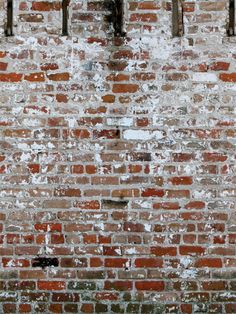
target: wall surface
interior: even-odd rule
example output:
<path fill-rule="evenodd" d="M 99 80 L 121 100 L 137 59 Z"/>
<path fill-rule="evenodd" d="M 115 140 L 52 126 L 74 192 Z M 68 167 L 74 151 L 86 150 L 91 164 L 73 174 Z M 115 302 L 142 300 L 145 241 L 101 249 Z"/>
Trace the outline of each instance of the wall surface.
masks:
<path fill-rule="evenodd" d="M 104 1 L 71 1 L 69 11 L 69 37 L 61 37 L 61 23 L 62 15 L 60 2 L 28 1 L 14 1 L 14 36 L 5 38 L 4 27 L 6 0 L 0 0 L 0 245 L 0 313 L 132 313 L 136 314 L 163 313 L 236 313 L 236 175 L 235 125 L 236 79 L 236 38 L 226 36 L 228 0 L 192 1 L 184 2 L 184 37 L 171 38 L 171 1 L 126 0 L 126 38 L 115 38 Z"/>

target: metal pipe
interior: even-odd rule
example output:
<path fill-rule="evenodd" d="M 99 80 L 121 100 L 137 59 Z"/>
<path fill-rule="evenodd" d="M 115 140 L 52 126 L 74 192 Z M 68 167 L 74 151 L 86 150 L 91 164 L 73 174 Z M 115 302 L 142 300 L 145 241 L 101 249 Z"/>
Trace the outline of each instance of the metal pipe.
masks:
<path fill-rule="evenodd" d="M 13 36 L 13 0 L 7 0 L 7 19 L 5 31 L 5 35 L 8 36 Z"/>
<path fill-rule="evenodd" d="M 67 36 L 68 34 L 68 0 L 62 0 L 62 34 L 63 36 Z"/>

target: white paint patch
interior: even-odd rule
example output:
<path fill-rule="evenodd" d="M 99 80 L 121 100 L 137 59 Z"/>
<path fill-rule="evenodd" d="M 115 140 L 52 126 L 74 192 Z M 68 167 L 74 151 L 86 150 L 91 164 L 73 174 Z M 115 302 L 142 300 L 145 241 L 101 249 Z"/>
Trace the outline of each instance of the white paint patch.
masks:
<path fill-rule="evenodd" d="M 30 150 L 30 146 L 28 144 L 24 143 L 18 143 L 17 146 L 19 149 L 25 151 Z"/>
<path fill-rule="evenodd" d="M 129 127 L 133 125 L 133 118 L 125 117 L 121 117 L 123 118 L 108 118 L 107 121 L 107 125 L 112 126 L 122 126 Z"/>
<path fill-rule="evenodd" d="M 68 123 L 69 128 L 73 128 L 77 126 L 77 120 L 73 117 L 69 117 L 65 118 L 65 121 L 69 122 Z"/>
<path fill-rule="evenodd" d="M 131 255 L 135 255 L 137 253 L 135 248 L 128 248 L 130 249 L 126 249 L 125 252 L 127 254 Z"/>
<path fill-rule="evenodd" d="M 148 224 L 144 224 L 144 227 L 145 231 L 150 232 L 151 230 L 151 228 L 152 226 Z"/>
<path fill-rule="evenodd" d="M 100 154 L 95 154 L 94 158 L 95 156 L 95 161 L 99 163 L 102 163 L 102 158 L 101 160 Z"/>
<path fill-rule="evenodd" d="M 31 160 L 31 154 L 29 153 L 24 153 L 24 151 L 21 155 L 20 161 L 21 160 L 23 162 L 27 162 Z"/>
<path fill-rule="evenodd" d="M 164 136 L 164 132 L 160 131 L 156 131 L 140 130 L 125 130 L 123 133 L 124 139 L 129 140 L 138 140 L 142 141 L 149 140 L 155 140 L 162 139 Z"/>
<path fill-rule="evenodd" d="M 118 249 L 113 250 L 119 255 L 122 255 L 121 249 L 120 248 Z"/>
<path fill-rule="evenodd" d="M 33 119 L 27 118 L 29 119 L 25 119 L 22 121 L 22 125 L 29 127 L 37 127 L 41 125 L 42 123 L 43 122 L 38 119 Z"/>
<path fill-rule="evenodd" d="M 192 259 L 189 257 L 181 257 L 180 260 L 180 264 L 184 267 L 186 268 L 189 267 L 190 263 L 191 265 Z"/>
<path fill-rule="evenodd" d="M 198 271 L 195 269 L 186 269 L 181 272 L 179 272 L 179 275 L 182 276 L 180 277 L 184 279 L 191 278 L 196 278 L 198 274 Z"/>
<path fill-rule="evenodd" d="M 216 74 L 212 73 L 194 73 L 192 77 L 193 81 L 200 82 L 217 82 L 217 78 Z"/>

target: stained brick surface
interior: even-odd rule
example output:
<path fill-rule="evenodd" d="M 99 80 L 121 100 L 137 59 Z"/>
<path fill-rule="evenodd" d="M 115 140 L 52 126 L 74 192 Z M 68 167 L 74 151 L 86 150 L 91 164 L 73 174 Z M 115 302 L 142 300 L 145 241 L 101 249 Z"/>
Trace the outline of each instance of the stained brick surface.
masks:
<path fill-rule="evenodd" d="M 0 313 L 132 313 L 136 314 L 165 313 L 236 313 L 236 207 L 235 168 L 236 37 L 227 37 L 228 1 L 222 0 L 183 2 L 184 22 L 184 37 L 172 38 L 171 1 L 125 0 L 125 38 L 114 37 L 106 1 L 72 0 L 69 5 L 69 37 L 62 36 L 62 13 L 60 1 L 14 1 L 14 37 L 4 37 L 4 26 L 6 11 L 6 1 L 0 0 L 0 233 Z"/>

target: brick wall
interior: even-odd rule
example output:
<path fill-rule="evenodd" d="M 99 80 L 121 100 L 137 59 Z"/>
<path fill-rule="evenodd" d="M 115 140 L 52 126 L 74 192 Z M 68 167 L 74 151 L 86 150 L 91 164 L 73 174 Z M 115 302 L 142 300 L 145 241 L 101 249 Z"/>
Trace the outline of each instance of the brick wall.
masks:
<path fill-rule="evenodd" d="M 62 15 L 60 2 L 14 1 L 14 37 L 4 37 L 4 24 L 6 1 L 0 0 L 0 205 L 0 253 L 1 257 L 0 284 L 0 313 L 236 313 L 236 211 L 235 166 L 236 38 L 227 36 L 228 0 L 196 1 L 184 2 L 184 37 L 172 38 L 171 1 L 126 0 L 125 5 L 125 26 L 127 34 L 125 38 L 114 37 L 107 7 L 103 1 L 71 1 L 69 7 L 69 37 L 61 37 Z"/>

